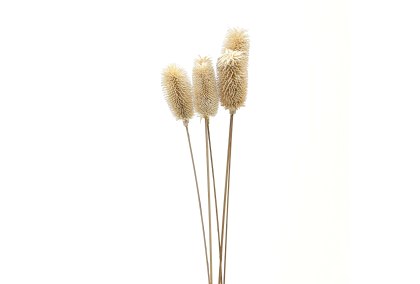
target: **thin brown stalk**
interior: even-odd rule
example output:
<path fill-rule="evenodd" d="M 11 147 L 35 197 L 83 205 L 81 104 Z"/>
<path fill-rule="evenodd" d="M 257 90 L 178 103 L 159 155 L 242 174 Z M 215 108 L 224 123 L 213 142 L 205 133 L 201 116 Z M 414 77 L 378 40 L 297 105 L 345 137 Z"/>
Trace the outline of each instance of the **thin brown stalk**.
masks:
<path fill-rule="evenodd" d="M 214 169 L 213 158 L 211 142 L 210 128 L 209 125 L 207 129 L 208 135 L 209 147 L 210 155 L 211 169 L 212 173 L 213 187 L 214 198 L 215 204 L 216 220 L 218 239 L 218 244 L 220 248 L 221 243 L 220 234 L 219 223 L 218 204 L 216 190 L 216 186 Z"/>
<path fill-rule="evenodd" d="M 223 284 L 225 284 L 226 274 L 226 266 L 227 250 L 228 240 L 227 236 L 228 232 L 228 223 L 229 217 L 228 219 L 229 211 L 229 205 L 230 187 L 230 165 L 229 167 L 229 175 L 227 199 L 226 212 L 226 227 L 225 236 L 224 255 L 224 259 L 223 264 L 224 262 L 223 275 Z"/>
<path fill-rule="evenodd" d="M 225 284 L 226 272 L 226 265 L 227 251 L 228 237 L 227 239 L 228 233 L 228 223 L 229 217 L 228 219 L 229 211 L 229 207 L 230 187 L 231 167 L 231 162 L 232 154 L 231 156 L 233 135 L 232 136 L 233 128 L 233 112 L 231 115 L 231 127 L 230 131 L 231 131 L 229 144 L 230 144 L 229 162 L 228 163 L 229 166 L 227 182 L 227 193 L 226 214 L 226 225 L 225 238 L 224 259 L 223 280 L 223 284 Z"/>
<path fill-rule="evenodd" d="M 227 205 L 228 181 L 230 169 L 231 144 L 232 139 L 233 119 L 234 112 L 231 112 L 230 119 L 229 133 L 228 144 L 227 156 L 226 167 L 225 180 L 224 199 L 223 206 L 222 225 L 221 244 L 219 248 L 220 252 L 219 253 L 220 257 L 219 262 L 219 280 L 218 284 L 222 284 L 222 272 L 223 256 L 223 252 L 225 237 L 225 228 Z"/>
<path fill-rule="evenodd" d="M 201 222 L 203 237 L 205 252 L 206 263 L 208 279 L 209 284 L 211 284 L 210 280 L 209 265 L 208 257 L 207 244 L 206 235 L 204 225 L 203 215 L 201 201 L 197 177 L 196 170 L 193 153 L 191 143 L 189 131 L 188 126 L 188 121 L 184 121 L 184 125 L 186 130 L 190 152 L 191 159 L 194 173 L 198 201 L 200 213 Z"/>
<path fill-rule="evenodd" d="M 210 264 L 210 284 L 214 283 L 213 282 L 212 259 L 212 237 L 211 210 L 211 196 L 210 191 L 211 193 L 210 186 L 210 176 L 209 155 L 209 142 L 208 135 L 209 117 L 205 118 L 205 129 L 206 149 L 206 160 L 207 178 L 207 182 L 208 202 L 208 212 L 209 224 L 208 222 L 209 230 L 209 234 Z"/>

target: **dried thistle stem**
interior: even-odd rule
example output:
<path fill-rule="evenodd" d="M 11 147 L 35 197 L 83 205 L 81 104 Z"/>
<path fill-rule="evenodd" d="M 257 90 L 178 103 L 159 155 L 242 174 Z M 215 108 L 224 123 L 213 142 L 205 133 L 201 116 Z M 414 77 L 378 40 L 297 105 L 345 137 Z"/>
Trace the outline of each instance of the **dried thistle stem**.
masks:
<path fill-rule="evenodd" d="M 209 234 L 210 264 L 210 284 L 214 283 L 213 282 L 212 259 L 212 236 L 211 209 L 210 179 L 210 175 L 209 154 L 209 147 L 208 132 L 209 120 L 207 116 L 205 119 L 205 128 L 206 150 L 206 160 L 207 178 L 207 182 L 208 204 L 208 217 L 209 221 L 208 222 L 209 230 Z"/>
<path fill-rule="evenodd" d="M 191 142 L 188 125 L 188 120 L 184 120 L 184 124 L 186 131 L 190 152 L 191 159 L 194 173 L 196 188 L 199 207 L 201 222 L 203 238 L 205 251 L 206 264 L 207 270 L 208 280 L 209 284 L 211 284 L 210 280 L 209 263 L 208 256 L 207 243 L 203 217 L 202 207 L 201 200 L 198 183 L 196 170 L 193 153 L 192 149 Z"/>
<path fill-rule="evenodd" d="M 227 213 L 228 205 L 227 207 L 228 195 L 228 188 L 230 185 L 230 167 L 231 153 L 232 141 L 233 119 L 234 111 L 231 111 L 230 120 L 229 132 L 228 145 L 227 155 L 226 168 L 225 179 L 224 200 L 223 204 L 222 225 L 221 244 L 219 248 L 219 253 L 220 257 L 219 262 L 219 284 L 222 284 L 222 280 L 224 277 L 225 271 L 222 271 L 222 264 L 226 262 L 226 258 L 223 258 L 224 249 L 226 253 L 225 241 L 226 239 L 225 224 L 227 224 Z M 224 266 L 224 270 L 225 268 L 227 266 Z"/>
<path fill-rule="evenodd" d="M 228 159 L 228 167 L 227 188 L 227 192 L 226 213 L 226 225 L 225 238 L 224 259 L 223 280 L 223 284 L 225 284 L 226 274 L 226 265 L 227 251 L 227 247 L 228 241 L 227 243 L 228 237 L 227 239 L 228 231 L 228 223 L 229 217 L 228 219 L 229 211 L 229 207 L 230 187 L 231 167 L 231 156 L 232 144 L 233 134 L 232 136 L 233 128 L 233 117 L 234 113 L 231 113 L 230 130 L 230 139 L 228 143 L 229 143 L 230 147 L 230 151 Z"/>
<path fill-rule="evenodd" d="M 213 187 L 214 199 L 215 205 L 216 221 L 218 238 L 218 242 L 219 248 L 221 244 L 219 223 L 218 204 L 216 190 L 216 186 L 214 170 L 213 158 L 211 142 L 210 127 L 208 126 L 207 130 L 208 134 L 208 138 L 210 155 L 210 160 L 212 175 Z"/>

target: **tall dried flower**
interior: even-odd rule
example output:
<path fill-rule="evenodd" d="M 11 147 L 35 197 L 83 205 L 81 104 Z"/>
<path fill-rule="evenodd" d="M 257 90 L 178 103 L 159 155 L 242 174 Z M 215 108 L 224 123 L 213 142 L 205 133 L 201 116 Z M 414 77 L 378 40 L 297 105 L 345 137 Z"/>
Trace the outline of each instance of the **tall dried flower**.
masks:
<path fill-rule="evenodd" d="M 218 283 L 225 283 L 226 271 L 226 258 L 228 223 L 230 180 L 231 161 L 233 126 L 233 121 L 234 115 L 237 109 L 245 104 L 247 92 L 248 67 L 249 45 L 249 41 L 247 33 L 243 30 L 239 29 L 230 29 L 227 34 L 222 51 L 222 54 L 219 58 L 217 63 L 218 79 L 218 87 L 220 95 L 221 104 L 230 111 L 230 117 L 227 160 L 226 166 L 225 183 L 222 221 L 222 227 L 221 240 L 219 248 L 219 274 Z M 222 263 L 224 264 L 222 271 Z"/>

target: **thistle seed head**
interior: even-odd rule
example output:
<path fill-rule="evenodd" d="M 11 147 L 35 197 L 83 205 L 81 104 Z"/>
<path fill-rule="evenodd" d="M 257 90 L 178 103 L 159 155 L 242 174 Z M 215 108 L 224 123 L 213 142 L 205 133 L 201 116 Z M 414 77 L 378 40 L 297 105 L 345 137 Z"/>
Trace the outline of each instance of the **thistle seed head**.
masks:
<path fill-rule="evenodd" d="M 246 30 L 237 28 L 232 28 L 234 29 L 229 29 L 226 36 L 224 44 L 224 47 L 222 52 L 226 49 L 234 50 L 243 52 L 246 57 L 248 57 L 249 49 L 249 38 L 247 33 Z"/>
<path fill-rule="evenodd" d="M 215 74 L 212 63 L 211 59 L 207 57 L 199 57 L 195 62 L 193 70 L 193 83 L 194 105 L 196 111 L 201 117 L 206 118 L 213 116 L 217 113 L 219 101 L 217 93 L 216 81 Z"/>
<path fill-rule="evenodd" d="M 218 79 L 218 88 L 220 96 L 221 105 L 232 112 L 235 111 L 245 103 L 247 91 L 247 56 L 241 51 L 226 49 L 223 54 L 219 58 L 217 63 Z"/>
<path fill-rule="evenodd" d="M 165 95 L 166 100 L 173 114 L 177 119 L 181 119 L 185 121 L 190 120 L 193 116 L 193 112 L 192 91 L 191 84 L 186 72 L 182 69 L 175 65 L 169 65 L 162 73 L 162 85 Z"/>

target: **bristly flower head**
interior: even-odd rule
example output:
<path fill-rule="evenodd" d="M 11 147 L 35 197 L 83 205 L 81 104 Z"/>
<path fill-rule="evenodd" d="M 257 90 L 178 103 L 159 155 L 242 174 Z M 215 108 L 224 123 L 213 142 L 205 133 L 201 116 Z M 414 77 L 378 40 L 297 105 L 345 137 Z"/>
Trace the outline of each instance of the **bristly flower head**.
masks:
<path fill-rule="evenodd" d="M 162 84 L 166 99 L 169 106 L 173 114 L 177 119 L 181 119 L 187 121 L 193 117 L 193 112 L 192 91 L 191 84 L 188 77 L 186 72 L 182 69 L 173 64 L 164 69 L 162 73 Z"/>
<path fill-rule="evenodd" d="M 227 49 L 219 58 L 217 63 L 218 77 L 218 86 L 220 97 L 221 105 L 233 112 L 235 111 L 245 103 L 247 91 L 247 63 L 246 56 L 243 52 Z"/>
<path fill-rule="evenodd" d="M 217 93 L 216 81 L 215 74 L 212 63 L 211 59 L 207 57 L 199 57 L 195 62 L 193 70 L 193 84 L 194 102 L 194 106 L 196 111 L 201 117 L 206 118 L 213 116 L 217 113 L 219 101 Z"/>
<path fill-rule="evenodd" d="M 248 57 L 249 49 L 249 38 L 247 33 L 246 30 L 237 28 L 232 28 L 234 29 L 229 29 L 226 36 L 224 44 L 224 48 L 222 51 L 223 53 L 225 49 L 235 50 L 236 51 L 240 51 L 244 53 L 244 56 Z"/>
<path fill-rule="evenodd" d="M 219 57 L 217 65 L 218 75 L 218 86 L 221 104 L 232 112 L 236 111 L 240 107 L 244 105 L 246 99 L 248 82 L 248 67 L 249 45 L 249 38 L 247 33 L 244 29 L 234 28 L 229 30 L 228 30 L 222 51 L 222 55 Z"/>

